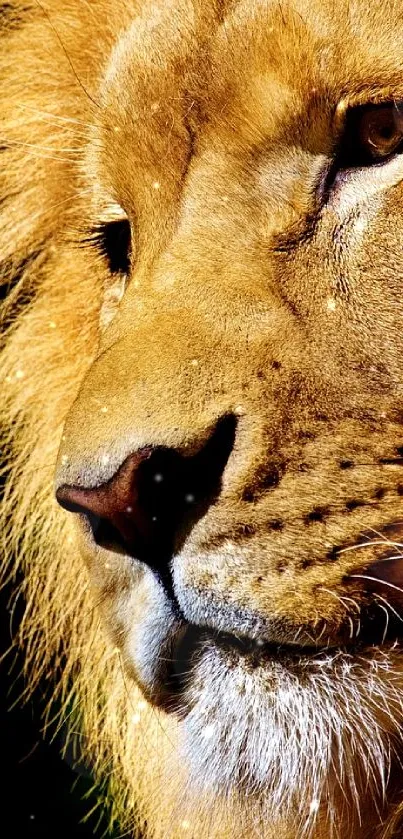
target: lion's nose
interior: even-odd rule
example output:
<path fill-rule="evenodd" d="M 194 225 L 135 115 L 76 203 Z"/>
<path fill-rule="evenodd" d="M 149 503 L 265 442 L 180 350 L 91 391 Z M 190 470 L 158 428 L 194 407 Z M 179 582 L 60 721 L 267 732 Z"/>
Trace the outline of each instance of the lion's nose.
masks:
<path fill-rule="evenodd" d="M 57 489 L 56 496 L 60 505 L 67 510 L 84 515 L 88 520 L 96 543 L 109 549 L 131 555 L 158 569 L 166 562 L 179 547 L 194 524 L 206 511 L 220 493 L 222 475 L 234 444 L 236 425 L 236 419 L 231 415 L 223 418 L 218 422 L 208 439 L 194 455 L 187 456 L 173 449 L 161 447 L 145 447 L 127 457 L 110 480 L 91 487 L 74 486 L 64 484 Z"/>

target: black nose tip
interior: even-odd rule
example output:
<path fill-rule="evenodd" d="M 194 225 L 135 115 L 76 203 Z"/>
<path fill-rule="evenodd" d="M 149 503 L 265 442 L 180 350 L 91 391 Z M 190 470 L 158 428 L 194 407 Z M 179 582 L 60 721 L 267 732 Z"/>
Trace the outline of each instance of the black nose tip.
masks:
<path fill-rule="evenodd" d="M 55 493 L 59 504 L 69 511 L 84 514 L 89 521 L 96 543 L 109 549 L 136 557 L 154 567 L 158 568 L 176 552 L 197 520 L 204 514 L 220 493 L 222 475 L 234 445 L 236 426 L 235 416 L 229 415 L 220 420 L 207 441 L 194 456 L 185 456 L 176 450 L 162 447 L 145 447 L 127 457 L 113 477 L 106 482 L 94 487 L 85 488 L 77 486 L 62 485 Z"/>

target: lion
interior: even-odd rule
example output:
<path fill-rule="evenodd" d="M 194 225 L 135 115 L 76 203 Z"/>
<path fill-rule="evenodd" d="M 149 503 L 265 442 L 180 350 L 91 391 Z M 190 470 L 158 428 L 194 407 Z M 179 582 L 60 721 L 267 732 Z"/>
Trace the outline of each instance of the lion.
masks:
<path fill-rule="evenodd" d="M 141 0 L 18 0 L 0 4 L 1 127 L 0 258 L 5 298 L 0 362 L 2 459 L 7 480 L 1 512 L 3 576 L 18 575 L 26 609 L 15 643 L 23 645 L 28 691 L 47 678 L 62 716 L 96 777 L 107 784 L 113 823 L 130 836 L 152 839 L 395 839 L 403 835 L 403 426 L 403 65 L 403 8 L 398 0 Z"/>

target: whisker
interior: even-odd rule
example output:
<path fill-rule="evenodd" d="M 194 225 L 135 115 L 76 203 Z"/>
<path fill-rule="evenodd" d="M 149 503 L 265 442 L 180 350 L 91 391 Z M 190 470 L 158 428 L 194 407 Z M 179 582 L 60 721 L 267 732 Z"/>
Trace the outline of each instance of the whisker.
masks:
<path fill-rule="evenodd" d="M 380 538 L 384 537 L 385 541 L 393 545 L 395 545 L 399 546 L 399 543 L 392 539 L 392 540 L 387 538 L 382 532 L 374 528 L 369 528 L 369 532 L 370 531 L 376 534 L 375 535 L 380 537 Z"/>
<path fill-rule="evenodd" d="M 325 622 L 323 625 L 323 627 L 317 638 L 317 641 L 320 641 L 324 634 L 327 629 L 327 626 Z M 297 635 L 298 637 L 301 631 L 301 630 L 298 631 Z"/>
<path fill-rule="evenodd" d="M 379 562 L 389 562 L 393 560 L 396 560 L 403 559 L 403 554 L 398 554 L 394 555 L 385 557 L 381 557 L 378 561 Z"/>
<path fill-rule="evenodd" d="M 79 153 L 79 149 L 75 147 L 63 147 L 45 146 L 14 140 L 10 140 L 6 137 L 0 137 L 0 142 L 5 144 L 10 147 L 15 146 L 19 146 L 36 150 L 40 151 L 44 151 L 57 152 L 57 151 L 76 154 Z"/>
<path fill-rule="evenodd" d="M 54 25 L 49 13 L 39 0 L 34 0 L 42 11 L 48 22 L 69 64 L 75 78 L 80 87 L 89 100 L 98 108 L 100 108 L 100 106 L 88 91 L 79 77 L 68 52 L 63 42 L 59 33 Z"/>
<path fill-rule="evenodd" d="M 384 598 L 380 595 L 379 594 L 375 594 L 376 599 L 381 600 L 387 607 L 397 618 L 399 621 L 403 623 L 403 618 L 391 604 Z"/>
<path fill-rule="evenodd" d="M 29 155 L 33 158 L 47 160 L 55 160 L 60 162 L 72 164 L 72 159 L 66 157 L 48 154 L 41 154 L 33 150 L 30 150 Z"/>
<path fill-rule="evenodd" d="M 346 603 L 352 603 L 355 610 L 356 610 L 359 615 L 361 611 L 359 604 L 352 598 L 347 596 L 341 595 L 323 586 L 320 586 L 319 589 L 334 597 L 344 606 L 346 607 Z"/>
<path fill-rule="evenodd" d="M 343 602 L 350 603 L 354 606 L 353 607 L 357 612 L 359 615 L 361 612 L 361 608 L 357 601 L 350 597 L 343 595 Z"/>
<path fill-rule="evenodd" d="M 384 605 L 377 603 L 379 604 L 376 604 L 378 608 L 384 612 L 385 616 L 385 626 L 382 638 L 382 644 L 384 643 L 386 638 L 389 625 L 389 613 L 387 609 Z"/>
<path fill-rule="evenodd" d="M 293 636 L 292 641 L 293 644 L 297 644 L 298 641 L 302 631 L 302 627 L 299 627 L 295 632 Z M 323 629 L 322 632 L 323 634 Z"/>
<path fill-rule="evenodd" d="M 392 589 L 397 591 L 401 594 L 403 594 L 403 589 L 400 587 L 387 581 L 374 577 L 368 575 L 352 574 L 347 576 L 351 579 L 360 579 L 367 580 L 371 582 L 375 582 L 379 584 L 384 585 Z"/>
<path fill-rule="evenodd" d="M 68 117 L 63 117 L 63 116 L 33 108 L 25 103 L 17 103 L 17 107 L 18 107 L 24 110 L 29 110 L 34 113 L 38 115 L 46 118 L 50 117 L 54 120 L 64 122 L 64 123 L 76 125 L 92 129 L 96 127 L 95 123 L 90 123 L 76 118 Z"/>
<path fill-rule="evenodd" d="M 92 188 L 88 188 L 79 191 L 52 205 L 48 208 L 46 208 L 46 212 L 50 213 L 52 211 L 58 208 L 63 205 L 74 202 L 74 200 L 92 192 Z M 43 211 L 42 209 L 34 214 L 30 215 L 30 219 L 31 223 L 42 216 Z"/>
<path fill-rule="evenodd" d="M 389 545 L 394 547 L 397 544 L 391 541 L 384 539 L 377 541 L 370 541 L 370 540 L 352 545 L 346 547 L 338 550 L 336 554 L 341 554 L 355 550 L 365 548 L 372 547 Z"/>

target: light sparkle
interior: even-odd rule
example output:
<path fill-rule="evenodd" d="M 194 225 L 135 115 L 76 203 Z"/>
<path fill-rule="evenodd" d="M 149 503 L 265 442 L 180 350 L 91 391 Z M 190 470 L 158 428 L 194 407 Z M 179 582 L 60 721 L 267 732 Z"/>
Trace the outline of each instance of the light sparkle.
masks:
<path fill-rule="evenodd" d="M 203 735 L 205 739 L 210 739 L 214 736 L 215 732 L 215 726 L 211 724 L 206 726 L 204 730 Z"/>

